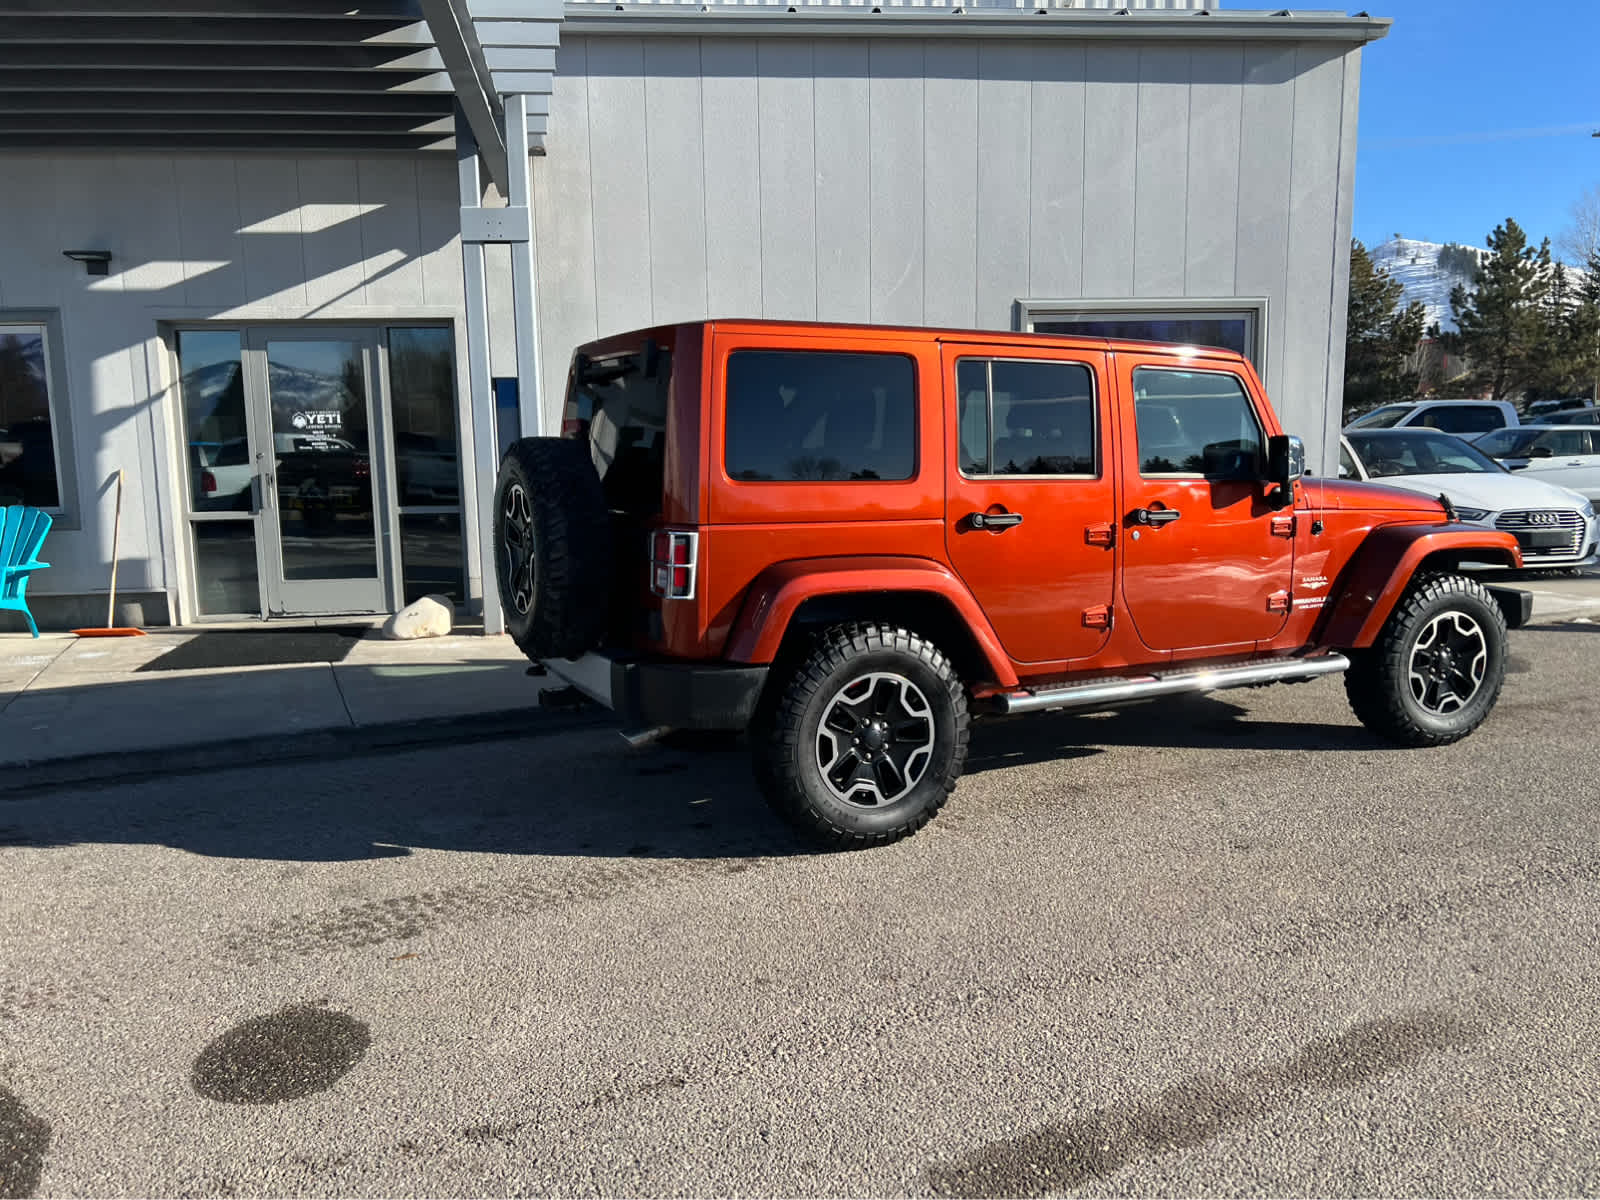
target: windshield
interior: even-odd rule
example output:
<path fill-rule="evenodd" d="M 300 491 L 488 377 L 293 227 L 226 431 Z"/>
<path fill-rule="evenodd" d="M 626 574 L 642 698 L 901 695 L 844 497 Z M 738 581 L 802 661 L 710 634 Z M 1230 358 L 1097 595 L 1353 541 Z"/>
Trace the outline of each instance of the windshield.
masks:
<path fill-rule="evenodd" d="M 1359 418 L 1347 427 L 1352 429 L 1369 428 L 1386 428 L 1393 427 L 1408 413 L 1412 410 L 1413 406 L 1408 404 L 1383 406 Z"/>
<path fill-rule="evenodd" d="M 1544 431 L 1508 428 L 1492 432 L 1474 440 L 1471 444 L 1487 455 L 1495 457 L 1523 457 Z"/>
<path fill-rule="evenodd" d="M 1450 434 L 1419 431 L 1367 435 L 1349 434 L 1348 439 L 1372 479 L 1390 476 L 1471 473 L 1503 473 L 1504 469 L 1473 446 Z"/>

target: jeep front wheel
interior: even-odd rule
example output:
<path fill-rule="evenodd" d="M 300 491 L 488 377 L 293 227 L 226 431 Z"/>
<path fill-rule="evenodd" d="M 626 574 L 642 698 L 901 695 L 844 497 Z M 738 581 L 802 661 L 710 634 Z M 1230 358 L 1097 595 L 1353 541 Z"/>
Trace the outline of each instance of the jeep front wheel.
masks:
<path fill-rule="evenodd" d="M 1351 654 L 1352 666 L 1346 676 L 1347 697 L 1356 716 L 1372 731 L 1393 742 L 1414 747 L 1438 746 L 1464 738 L 1486 719 L 1500 693 L 1505 671 L 1507 628 L 1499 605 L 1479 582 L 1459 575 L 1437 574 L 1418 578 L 1400 601 L 1371 648 Z"/>
<path fill-rule="evenodd" d="M 887 625 L 861 624 L 830 628 L 819 637 L 809 655 L 788 678 L 773 681 L 778 690 L 754 733 L 756 775 L 771 806 L 810 839 L 831 848 L 856 848 L 889 843 L 917 831 L 937 813 L 960 777 L 967 751 L 969 719 L 964 688 L 946 656 L 917 633 Z"/>

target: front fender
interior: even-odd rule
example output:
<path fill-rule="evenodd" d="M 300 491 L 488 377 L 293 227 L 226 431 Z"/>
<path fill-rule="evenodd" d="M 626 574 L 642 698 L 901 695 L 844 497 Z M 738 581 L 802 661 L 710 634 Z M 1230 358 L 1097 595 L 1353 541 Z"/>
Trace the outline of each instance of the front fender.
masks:
<path fill-rule="evenodd" d="M 1512 567 L 1521 567 L 1520 549 L 1513 534 L 1455 524 L 1435 525 L 1408 524 L 1382 526 L 1370 532 L 1345 571 L 1337 600 L 1331 605 L 1317 642 L 1322 646 L 1342 649 L 1371 647 L 1420 565 L 1429 556 L 1442 551 L 1466 556 L 1463 552 L 1479 553 L 1488 561 L 1502 560 Z"/>
<path fill-rule="evenodd" d="M 893 556 L 854 556 L 796 560 L 773 565 L 761 573 L 752 585 L 728 639 L 727 659 L 762 665 L 773 661 L 794 614 L 803 602 L 820 596 L 904 592 L 931 594 L 948 602 L 965 624 L 993 674 L 993 679 L 1003 687 L 1017 687 L 1017 677 L 979 603 L 949 568 L 932 560 Z"/>

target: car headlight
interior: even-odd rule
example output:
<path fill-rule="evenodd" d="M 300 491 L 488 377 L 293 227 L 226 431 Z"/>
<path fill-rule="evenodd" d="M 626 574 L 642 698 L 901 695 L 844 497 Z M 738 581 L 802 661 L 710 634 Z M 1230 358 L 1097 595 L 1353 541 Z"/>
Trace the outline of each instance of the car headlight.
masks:
<path fill-rule="evenodd" d="M 1597 516 L 1592 502 L 1586 500 L 1579 512 L 1587 519 L 1592 520 Z"/>
<path fill-rule="evenodd" d="M 1489 514 L 1489 510 L 1461 507 L 1457 507 L 1455 511 L 1457 516 L 1463 521 L 1476 522 L 1484 520 Z"/>

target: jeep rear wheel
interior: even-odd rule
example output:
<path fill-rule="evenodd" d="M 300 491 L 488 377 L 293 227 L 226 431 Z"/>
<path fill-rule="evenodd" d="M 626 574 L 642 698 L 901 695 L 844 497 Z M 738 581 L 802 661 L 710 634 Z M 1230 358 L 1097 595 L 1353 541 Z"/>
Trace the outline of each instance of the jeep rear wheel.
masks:
<path fill-rule="evenodd" d="M 585 442 L 576 439 L 526 438 L 511 444 L 501 464 L 495 495 L 494 541 L 497 585 L 507 628 L 517 646 L 530 658 L 574 657 L 595 646 L 602 638 L 609 601 L 611 558 L 609 519 L 601 486 Z"/>
<path fill-rule="evenodd" d="M 1408 746 L 1437 746 L 1460 740 L 1479 726 L 1493 708 L 1504 680 L 1507 634 L 1503 613 L 1483 585 L 1463 576 L 1435 574 L 1417 578 L 1401 600 L 1372 647 L 1351 654 L 1352 667 L 1346 675 L 1346 691 L 1353 711 L 1370 730 L 1391 741 Z"/>
<path fill-rule="evenodd" d="M 810 839 L 830 848 L 857 848 L 893 842 L 922 828 L 941 808 L 961 774 L 967 751 L 969 718 L 963 686 L 945 655 L 919 634 L 887 625 L 859 624 L 831 628 L 820 635 L 809 655 L 788 678 L 774 681 L 778 691 L 755 732 L 753 748 L 758 781 L 774 809 Z"/>

